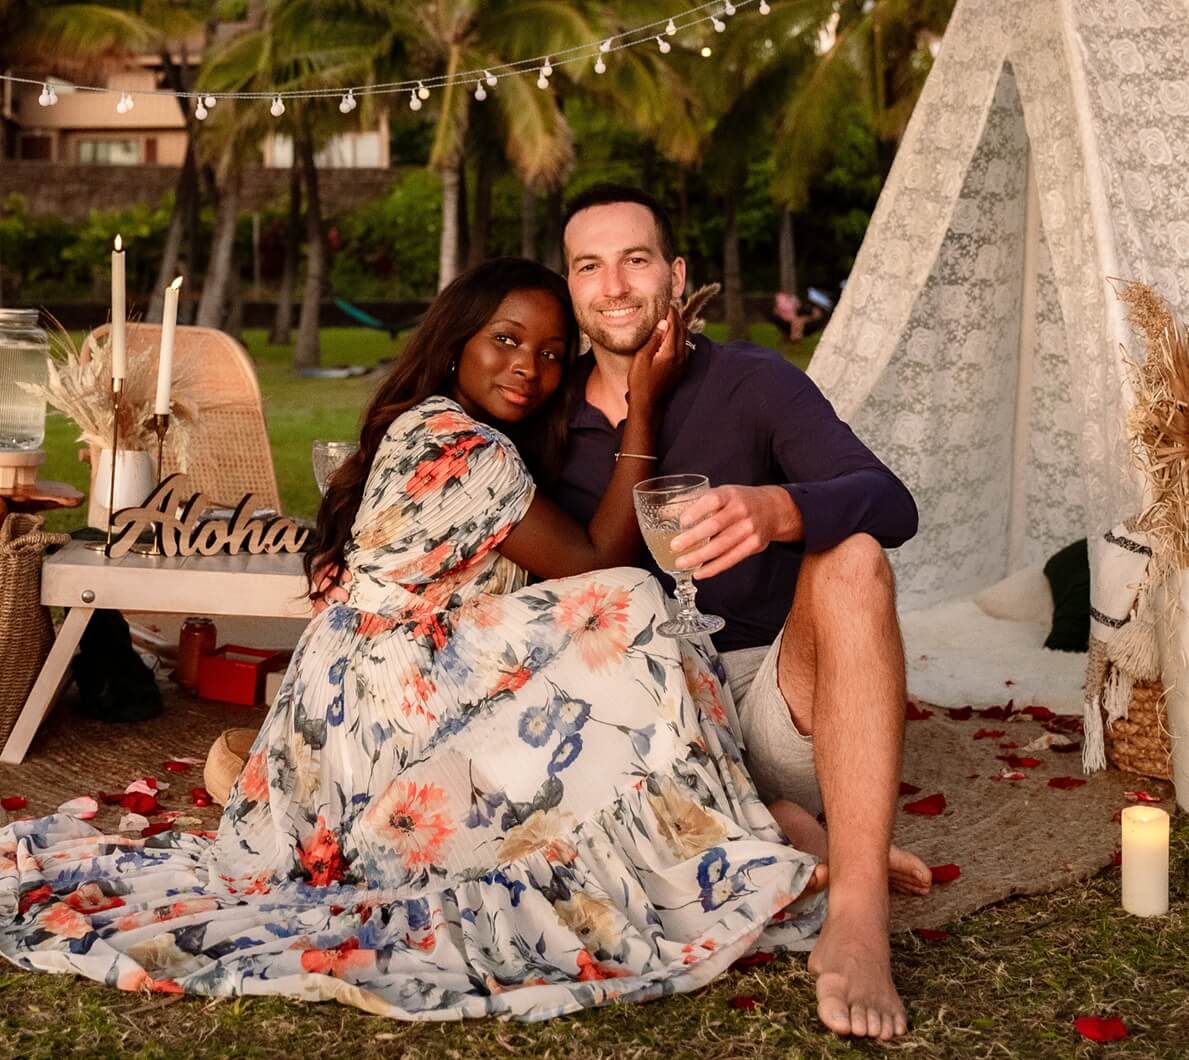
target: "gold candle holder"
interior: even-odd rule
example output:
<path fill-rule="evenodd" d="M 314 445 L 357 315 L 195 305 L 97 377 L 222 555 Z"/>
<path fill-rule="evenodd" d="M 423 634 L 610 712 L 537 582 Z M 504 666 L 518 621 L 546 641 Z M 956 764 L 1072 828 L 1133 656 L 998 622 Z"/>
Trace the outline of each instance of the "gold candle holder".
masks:
<path fill-rule="evenodd" d="M 110 557 L 113 530 L 114 502 L 118 447 L 120 414 L 123 380 L 112 377 L 111 390 L 113 415 L 112 442 L 110 454 L 108 512 L 106 537 L 103 542 L 87 542 L 87 548 L 99 551 Z"/>
<path fill-rule="evenodd" d="M 164 478 L 163 471 L 163 459 L 165 438 L 170 425 L 170 414 L 153 413 L 153 429 L 157 439 L 157 465 L 158 487 Z M 139 555 L 154 556 L 164 556 L 164 551 L 161 539 L 163 528 L 159 525 L 150 544 L 137 544 L 132 546 L 131 551 Z"/>

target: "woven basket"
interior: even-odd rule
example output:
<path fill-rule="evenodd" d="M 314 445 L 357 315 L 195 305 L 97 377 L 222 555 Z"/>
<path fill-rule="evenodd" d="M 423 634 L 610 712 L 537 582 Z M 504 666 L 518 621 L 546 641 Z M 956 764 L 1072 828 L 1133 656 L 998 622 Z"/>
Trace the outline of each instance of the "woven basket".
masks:
<path fill-rule="evenodd" d="M 223 731 L 211 747 L 204 766 L 204 785 L 214 801 L 220 805 L 225 805 L 232 789 L 244 767 L 258 731 L 250 728 L 236 728 Z"/>
<path fill-rule="evenodd" d="M 69 541 L 69 535 L 44 532 L 42 516 L 16 513 L 8 515 L 0 525 L 0 747 L 7 741 L 49 652 L 54 636 L 49 610 L 40 604 L 41 565 L 45 551 L 50 545 L 62 545 Z"/>
<path fill-rule="evenodd" d="M 1154 682 L 1138 682 L 1134 685 L 1127 717 L 1104 727 L 1105 750 L 1108 761 L 1119 769 L 1154 778 L 1170 780 L 1172 776 L 1171 757 L 1171 739 L 1168 727 L 1163 684 L 1158 680 Z"/>

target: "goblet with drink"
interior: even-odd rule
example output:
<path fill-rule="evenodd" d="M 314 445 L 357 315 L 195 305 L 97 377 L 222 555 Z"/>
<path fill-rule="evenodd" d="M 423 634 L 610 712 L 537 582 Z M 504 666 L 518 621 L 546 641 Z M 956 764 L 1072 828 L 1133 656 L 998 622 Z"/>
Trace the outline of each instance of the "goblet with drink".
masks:
<path fill-rule="evenodd" d="M 637 516 L 644 539 L 658 567 L 675 578 L 675 592 L 679 607 L 677 615 L 657 626 L 657 633 L 667 637 L 684 638 L 717 632 L 725 627 L 722 617 L 699 613 L 695 603 L 696 590 L 692 571 L 677 568 L 677 557 L 672 548 L 672 540 L 681 532 L 680 517 L 685 508 L 709 489 L 707 476 L 694 474 L 663 476 L 645 480 L 634 486 L 633 494 Z"/>
<path fill-rule="evenodd" d="M 312 463 L 315 479 L 320 493 L 324 496 L 330 479 L 341 464 L 356 452 L 358 445 L 354 442 L 315 440 L 312 446 Z"/>

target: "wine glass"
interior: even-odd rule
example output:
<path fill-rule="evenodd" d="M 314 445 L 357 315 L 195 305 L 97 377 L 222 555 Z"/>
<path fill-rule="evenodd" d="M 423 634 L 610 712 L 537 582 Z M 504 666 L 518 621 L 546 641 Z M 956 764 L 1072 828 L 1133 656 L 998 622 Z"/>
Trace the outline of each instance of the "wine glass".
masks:
<path fill-rule="evenodd" d="M 328 482 L 340 465 L 357 451 L 358 445 L 354 442 L 315 440 L 312 446 L 312 464 L 316 483 L 321 494 L 325 495 Z"/>
<path fill-rule="evenodd" d="M 714 633 L 724 628 L 725 622 L 721 617 L 701 614 L 695 604 L 696 591 L 691 570 L 679 570 L 671 544 L 673 538 L 681 532 L 680 516 L 685 507 L 707 492 L 710 483 L 705 475 L 683 474 L 646 479 L 633 488 L 634 504 L 644 540 L 659 568 L 674 577 L 679 608 L 677 616 L 660 624 L 656 631 L 665 637 L 686 638 L 705 633 Z"/>

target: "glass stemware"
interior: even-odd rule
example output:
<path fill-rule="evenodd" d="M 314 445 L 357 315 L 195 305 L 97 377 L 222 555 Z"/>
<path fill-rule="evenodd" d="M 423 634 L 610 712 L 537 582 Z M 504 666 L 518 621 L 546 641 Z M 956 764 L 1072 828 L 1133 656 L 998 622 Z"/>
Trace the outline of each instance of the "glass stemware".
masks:
<path fill-rule="evenodd" d="M 357 451 L 358 445 L 354 442 L 315 440 L 312 446 L 312 463 L 315 480 L 321 494 L 325 496 L 327 485 L 334 473 L 340 465 Z"/>
<path fill-rule="evenodd" d="M 692 571 L 679 569 L 671 544 L 673 538 L 681 532 L 680 517 L 684 508 L 709 490 L 709 481 L 705 475 L 683 474 L 665 476 L 644 480 L 633 488 L 634 503 L 642 534 L 653 557 L 660 569 L 674 577 L 676 583 L 675 592 L 679 607 L 677 615 L 657 626 L 657 633 L 671 638 L 685 638 L 719 631 L 725 627 L 722 617 L 702 614 L 695 605 L 696 590 Z"/>

